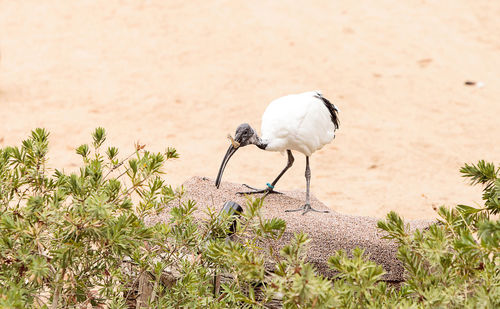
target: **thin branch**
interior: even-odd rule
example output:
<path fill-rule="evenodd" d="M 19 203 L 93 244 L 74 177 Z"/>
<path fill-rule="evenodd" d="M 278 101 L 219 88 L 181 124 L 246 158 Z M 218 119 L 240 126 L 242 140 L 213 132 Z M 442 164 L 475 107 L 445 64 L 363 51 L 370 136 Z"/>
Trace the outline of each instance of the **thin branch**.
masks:
<path fill-rule="evenodd" d="M 131 154 L 120 162 L 112 167 L 108 172 L 103 178 L 104 181 L 106 179 L 108 175 L 121 166 L 129 159 L 134 155 L 138 153 L 137 149 L 136 151 Z M 116 178 L 118 178 L 122 176 L 124 174 L 122 173 L 121 175 Z"/>

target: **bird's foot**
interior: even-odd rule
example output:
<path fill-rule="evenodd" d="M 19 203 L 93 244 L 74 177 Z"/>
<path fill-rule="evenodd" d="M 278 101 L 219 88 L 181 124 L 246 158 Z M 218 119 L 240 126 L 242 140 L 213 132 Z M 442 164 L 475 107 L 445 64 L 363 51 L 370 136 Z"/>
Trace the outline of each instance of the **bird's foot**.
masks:
<path fill-rule="evenodd" d="M 277 194 L 284 194 L 280 192 L 274 190 L 274 187 L 269 184 L 268 185 L 265 189 L 258 189 L 245 184 L 242 185 L 244 186 L 252 190 L 252 191 L 241 192 L 237 192 L 237 194 L 245 194 L 243 195 L 252 194 L 256 194 L 263 193 L 267 195 L 268 194 L 274 193 Z"/>
<path fill-rule="evenodd" d="M 302 207 L 297 209 L 285 210 L 285 212 L 292 212 L 303 211 L 302 214 L 303 215 L 310 211 L 314 212 L 325 213 L 329 213 L 329 211 L 327 210 L 317 210 L 311 207 L 310 204 L 306 204 Z"/>

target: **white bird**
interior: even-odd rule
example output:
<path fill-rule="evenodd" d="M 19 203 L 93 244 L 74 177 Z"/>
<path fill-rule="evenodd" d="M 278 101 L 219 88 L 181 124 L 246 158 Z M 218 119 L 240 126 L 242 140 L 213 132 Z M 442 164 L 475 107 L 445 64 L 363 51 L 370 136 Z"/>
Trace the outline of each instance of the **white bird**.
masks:
<path fill-rule="evenodd" d="M 256 131 L 247 123 L 240 124 L 236 130 L 235 138 L 229 137 L 232 143 L 226 153 L 220 167 L 215 184 L 219 188 L 224 170 L 230 158 L 239 148 L 252 144 L 264 150 L 273 151 L 287 152 L 288 158 L 286 166 L 271 184 L 267 183 L 267 188 L 260 190 L 244 185 L 254 191 L 247 192 L 237 192 L 242 194 L 265 193 L 280 193 L 273 190 L 274 186 L 283 175 L 292 165 L 294 161 L 292 150 L 303 153 L 306 157 L 306 168 L 305 172 L 306 182 L 306 202 L 304 206 L 298 209 L 286 210 L 288 212 L 303 211 L 303 215 L 309 211 L 326 212 L 313 209 L 310 204 L 310 180 L 311 174 L 309 164 L 309 158 L 313 153 L 332 141 L 335 137 L 335 131 L 339 128 L 338 108 L 327 100 L 318 90 L 304 93 L 290 95 L 279 98 L 270 103 L 262 116 L 261 137 L 257 135 Z"/>

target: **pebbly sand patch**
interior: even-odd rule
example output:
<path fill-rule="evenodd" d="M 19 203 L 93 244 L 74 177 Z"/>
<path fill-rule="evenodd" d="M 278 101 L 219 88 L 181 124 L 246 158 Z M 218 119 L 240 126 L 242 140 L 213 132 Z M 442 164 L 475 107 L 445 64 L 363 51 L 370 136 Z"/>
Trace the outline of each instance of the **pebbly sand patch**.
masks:
<path fill-rule="evenodd" d="M 345 215 L 331 210 L 327 214 L 310 212 L 302 216 L 300 212 L 286 214 L 285 209 L 294 209 L 302 206 L 305 198 L 305 192 L 297 191 L 287 191 L 282 194 L 272 194 L 267 196 L 264 203 L 263 214 L 265 218 L 279 217 L 286 221 L 287 227 L 283 236 L 279 241 L 271 242 L 273 249 L 279 250 L 292 239 L 294 233 L 302 231 L 308 234 L 311 239 L 308 252 L 308 261 L 314 264 L 318 272 L 326 276 L 332 276 L 334 272 L 327 265 L 328 258 L 337 250 L 342 249 L 349 252 L 356 247 L 363 248 L 373 261 L 383 266 L 386 271 L 385 280 L 393 282 L 399 282 L 403 280 L 403 267 L 396 258 L 397 247 L 396 243 L 382 238 L 383 234 L 376 226 L 379 219 L 365 216 L 355 216 Z M 194 215 L 199 218 L 205 218 L 204 207 L 209 206 L 221 209 L 224 203 L 233 200 L 244 207 L 247 198 L 235 192 L 247 190 L 241 184 L 222 182 L 220 188 L 216 189 L 213 179 L 202 177 L 192 177 L 183 184 L 186 193 L 184 198 L 196 201 L 198 209 Z M 426 220 L 410 220 L 409 223 L 412 230 L 425 228 L 434 221 Z M 323 203 L 311 195 L 311 207 L 318 209 L 328 209 Z M 169 219 L 168 210 L 158 216 L 151 218 L 152 223 Z"/>

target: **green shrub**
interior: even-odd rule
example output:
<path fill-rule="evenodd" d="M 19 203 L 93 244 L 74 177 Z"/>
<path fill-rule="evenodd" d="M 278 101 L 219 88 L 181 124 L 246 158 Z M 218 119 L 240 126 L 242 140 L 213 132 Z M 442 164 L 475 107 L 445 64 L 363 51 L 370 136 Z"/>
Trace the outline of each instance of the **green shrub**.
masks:
<path fill-rule="evenodd" d="M 417 231 L 411 235 L 399 216 L 393 212 L 389 213 L 385 222 L 379 222 L 378 227 L 388 233 L 388 238 L 393 239 L 399 243 L 398 257 L 402 262 L 406 271 L 406 280 L 403 286 L 407 297 L 417 304 L 427 307 L 500 307 L 500 222 L 492 216 L 500 211 L 500 186 L 499 169 L 495 169 L 494 164 L 481 161 L 476 165 L 465 165 L 461 170 L 463 176 L 471 179 L 472 184 L 484 184 L 483 199 L 486 205 L 482 208 L 460 205 L 452 209 L 440 207 L 438 213 L 440 217 L 439 223 L 431 225 L 426 231 Z"/>
<path fill-rule="evenodd" d="M 285 227 L 284 221 L 279 219 L 265 220 L 260 216 L 261 200 L 249 201 L 241 218 L 234 238 L 242 238 L 244 242 L 226 242 L 230 216 L 219 218 L 214 210 L 208 209 L 208 220 L 198 223 L 192 215 L 196 208 L 194 201 L 182 201 L 182 188 L 172 189 L 161 177 L 165 161 L 178 157 L 175 149 L 169 148 L 163 153 L 152 153 L 145 150 L 143 145 L 136 145 L 136 151 L 122 160 L 118 160 L 118 148 L 112 147 L 103 150 L 107 135 L 103 128 L 97 128 L 92 135 L 93 143 L 79 146 L 75 152 L 82 157 L 83 164 L 78 173 L 67 175 L 59 169 L 50 174 L 46 168 L 48 149 L 48 133 L 42 129 L 35 129 L 21 147 L 8 147 L 0 150 L 0 308 L 48 307 L 57 308 L 94 306 L 101 305 L 113 308 L 124 308 L 137 287 L 137 282 L 146 275 L 154 290 L 147 305 L 158 307 L 234 307 L 243 302 L 255 303 L 254 297 L 248 297 L 249 290 L 264 278 L 263 256 L 256 242 L 266 237 L 279 238 Z M 213 280 L 216 269 L 234 275 L 235 282 L 221 284 L 225 297 L 214 294 Z M 170 204 L 170 222 L 147 225 L 144 219 L 163 210 Z M 164 283 L 166 277 L 174 280 Z"/>
<path fill-rule="evenodd" d="M 79 146 L 76 152 L 82 156 L 84 164 L 78 173 L 67 175 L 57 169 L 50 175 L 46 168 L 48 149 L 48 133 L 42 129 L 35 129 L 27 140 L 23 141 L 21 147 L 8 147 L 0 150 L 0 296 L 0 304 L 4 307 L 27 307 L 33 305 L 42 306 L 49 303 L 62 307 L 86 303 L 94 305 L 105 302 L 122 302 L 125 285 L 130 276 L 123 269 L 123 259 L 127 256 L 139 262 L 142 255 L 148 254 L 144 242 L 154 239 L 154 228 L 147 228 L 141 219 L 150 212 L 159 209 L 164 202 L 175 197 L 175 192 L 164 185 L 158 174 L 164 161 L 176 157 L 175 150 L 166 154 L 153 154 L 137 148 L 133 158 L 119 162 L 116 158 L 118 150 L 112 146 L 102 155 L 101 148 L 106 139 L 105 129 L 99 128 L 94 132 L 92 146 L 85 145 Z M 133 194 L 140 196 L 140 201 L 135 208 L 132 201 Z"/>
<path fill-rule="evenodd" d="M 260 245 L 265 238 L 279 239 L 285 230 L 285 222 L 279 218 L 264 219 L 260 212 L 264 202 L 259 199 L 248 200 L 240 217 L 225 215 L 221 217 L 215 209 L 207 208 L 207 220 L 196 220 L 193 215 L 196 208 L 195 202 L 183 199 L 183 189 L 169 187 L 162 176 L 165 163 L 179 156 L 171 147 L 163 153 L 148 153 L 143 145 L 136 145 L 134 152 L 120 160 L 118 148 L 106 147 L 106 131 L 99 127 L 92 135 L 92 143 L 79 146 L 75 152 L 82 157 L 82 166 L 78 173 L 68 175 L 57 169 L 50 173 L 47 167 L 49 133 L 37 128 L 21 146 L 0 149 L 0 308 L 77 308 L 98 307 L 121 308 L 134 307 L 139 300 L 144 307 L 165 308 L 260 308 L 278 305 L 289 308 L 465 307 L 500 307 L 500 262 L 499 253 L 500 225 L 498 220 L 500 188 L 499 171 L 492 164 L 481 161 L 476 165 L 465 165 L 461 172 L 473 182 L 484 185 L 483 198 L 486 204 L 481 208 L 459 205 L 452 209 L 441 207 L 438 212 L 441 220 L 424 231 L 409 232 L 409 228 L 398 215 L 392 212 L 379 225 L 389 238 L 399 243 L 398 257 L 406 270 L 406 281 L 399 286 L 393 286 L 381 281 L 384 271 L 359 249 L 349 253 L 340 251 L 332 254 L 328 264 L 338 273 L 334 280 L 319 276 L 312 265 L 306 262 L 308 237 L 300 233 L 278 253 Z M 169 210 L 169 221 L 146 225 L 149 216 Z M 228 238 L 230 222 L 236 219 L 236 228 L 233 235 Z M 150 291 L 146 298 L 135 295 L 146 286 Z M 265 266 L 266 258 L 275 267 L 272 273 Z"/>

